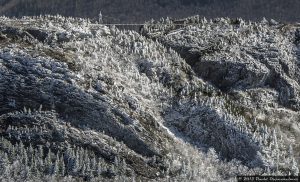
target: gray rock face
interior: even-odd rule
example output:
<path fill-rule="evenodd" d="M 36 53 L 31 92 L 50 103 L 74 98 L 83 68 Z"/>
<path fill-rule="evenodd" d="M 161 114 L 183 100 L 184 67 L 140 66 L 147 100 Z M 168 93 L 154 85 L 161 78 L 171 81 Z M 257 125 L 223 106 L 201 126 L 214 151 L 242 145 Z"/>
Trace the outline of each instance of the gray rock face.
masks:
<path fill-rule="evenodd" d="M 243 89 L 259 87 L 264 85 L 269 74 L 269 70 L 263 65 L 247 63 L 243 63 L 239 60 L 236 61 L 232 60 L 218 60 L 220 61 L 215 60 L 211 61 L 207 60 L 201 60 L 193 65 L 195 72 L 199 73 L 199 76 L 203 77 L 203 78 L 208 80 L 213 83 L 223 91 L 229 91 L 233 87 L 236 89 Z"/>
<path fill-rule="evenodd" d="M 21 20 L 1 17 L 0 38 L 0 137 L 0 153 L 1 157 L 0 166 L 0 179 L 32 180 L 34 172 L 41 174 L 39 180 L 59 180 L 130 181 L 134 180 L 149 181 L 198 181 L 204 179 L 211 181 L 233 180 L 239 174 L 285 174 L 290 173 L 297 174 L 297 163 L 294 158 L 294 153 L 287 151 L 288 145 L 297 147 L 299 143 L 291 141 L 291 136 L 263 120 L 263 115 L 252 105 L 257 104 L 261 107 L 269 106 L 268 98 L 276 107 L 283 104 L 285 99 L 294 98 L 279 93 L 281 86 L 291 85 L 292 71 L 284 72 L 285 76 L 279 76 L 276 83 L 270 84 L 277 70 L 257 61 L 254 57 L 243 60 L 241 56 L 231 55 L 232 59 L 228 58 L 219 61 L 216 56 L 224 54 L 217 47 L 204 52 L 196 47 L 184 54 L 177 49 L 168 49 L 162 44 L 131 31 L 121 31 L 115 28 L 91 23 L 84 19 L 56 17 L 25 18 Z M 180 45 L 185 38 L 177 42 L 177 46 L 186 49 L 185 45 Z M 181 59 L 176 50 L 189 58 Z M 298 125 L 291 122 L 293 130 L 297 131 Z M 22 171 L 19 176 L 7 171 Z M 288 121 L 295 119 L 298 113 L 294 113 Z M 239 54 L 232 50 L 229 54 Z M 264 89 L 269 83 L 269 90 Z M 194 60 L 196 54 L 200 59 Z M 287 107 L 291 107 L 289 99 Z M 273 110 L 268 110 L 270 116 Z M 13 153 L 15 147 L 19 150 Z M 293 113 L 287 109 L 286 113 Z"/>

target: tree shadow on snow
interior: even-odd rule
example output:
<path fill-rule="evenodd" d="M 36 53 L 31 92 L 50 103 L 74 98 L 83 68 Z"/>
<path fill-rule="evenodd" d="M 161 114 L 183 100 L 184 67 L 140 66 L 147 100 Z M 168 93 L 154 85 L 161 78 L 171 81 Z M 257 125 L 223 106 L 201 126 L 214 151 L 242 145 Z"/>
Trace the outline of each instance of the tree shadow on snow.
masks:
<path fill-rule="evenodd" d="M 165 111 L 164 120 L 165 118 L 165 124 L 176 136 L 197 147 L 202 151 L 207 152 L 209 148 L 214 148 L 222 161 L 230 161 L 234 159 L 240 160 L 244 165 L 250 168 L 263 167 L 263 163 L 261 159 L 257 154 L 261 147 L 253 140 L 251 134 L 248 134 L 240 129 L 239 126 L 234 124 L 218 114 L 216 110 L 208 106 L 203 105 L 191 106 L 191 103 L 180 105 L 174 105 Z"/>

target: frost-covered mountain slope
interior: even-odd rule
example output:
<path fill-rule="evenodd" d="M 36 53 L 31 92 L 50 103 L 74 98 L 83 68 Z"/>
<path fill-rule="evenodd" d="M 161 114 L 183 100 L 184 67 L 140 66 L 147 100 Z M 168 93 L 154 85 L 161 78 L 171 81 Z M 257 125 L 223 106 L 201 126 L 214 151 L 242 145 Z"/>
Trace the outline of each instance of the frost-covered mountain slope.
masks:
<path fill-rule="evenodd" d="M 0 156 L 0 173 L 3 180 L 89 180 L 130 181 L 134 180 L 151 181 L 198 181 L 202 180 L 213 181 L 229 181 L 241 174 L 298 174 L 298 165 L 292 148 L 297 145 L 280 129 L 252 117 L 246 117 L 244 108 L 229 94 L 205 77 L 201 78 L 198 71 L 194 69 L 172 49 L 132 31 L 121 31 L 115 28 L 91 23 L 84 19 L 75 19 L 60 17 L 46 17 L 15 19 L 2 17 L 0 21 L 0 127 Z"/>
<path fill-rule="evenodd" d="M 199 16 L 193 17 L 181 20 L 175 20 L 167 19 L 160 22 L 153 22 L 149 25 L 145 25 L 143 29 L 143 34 L 150 38 L 157 40 L 166 46 L 176 50 L 187 62 L 193 69 L 198 76 L 211 83 L 228 95 L 235 104 L 241 111 L 240 113 L 250 121 L 255 119 L 272 127 L 278 127 L 285 132 L 286 141 L 293 137 L 296 141 L 295 145 L 299 153 L 299 139 L 300 135 L 299 131 L 299 93 L 300 89 L 299 84 L 299 25 L 280 24 L 274 21 L 269 22 L 265 20 L 259 23 L 253 22 L 246 22 L 240 19 L 220 19 L 208 20 L 199 18 Z"/>

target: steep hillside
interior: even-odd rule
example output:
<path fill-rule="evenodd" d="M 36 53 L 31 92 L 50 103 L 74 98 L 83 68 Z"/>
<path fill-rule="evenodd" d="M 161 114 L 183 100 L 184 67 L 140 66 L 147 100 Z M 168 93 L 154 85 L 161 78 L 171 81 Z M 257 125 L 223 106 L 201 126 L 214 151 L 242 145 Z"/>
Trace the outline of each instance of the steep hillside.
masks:
<path fill-rule="evenodd" d="M 207 64 L 212 70 L 202 68 L 188 59 L 190 51 L 184 54 L 172 45 L 173 38 L 166 42 L 168 35 L 159 34 L 157 38 L 163 43 L 153 40 L 132 31 L 121 31 L 115 28 L 91 23 L 84 19 L 75 19 L 56 16 L 18 19 L 0 18 L 0 172 L 1 180 L 27 181 L 52 180 L 57 181 L 61 180 L 72 181 L 80 180 L 103 181 L 197 181 L 201 180 L 214 181 L 229 181 L 242 174 L 298 174 L 297 153 L 293 153 L 293 147 L 299 147 L 296 134 L 299 127 L 297 105 L 289 102 L 292 97 L 284 93 L 282 100 L 276 101 L 276 95 L 280 88 L 275 86 L 268 88 L 254 88 L 254 83 L 242 78 L 240 84 L 233 82 L 225 87 L 218 85 L 212 78 L 201 73 L 206 71 L 208 76 L 215 71 L 222 73 L 217 59 L 213 65 L 210 59 L 217 58 L 216 52 L 207 52 Z M 278 127 L 261 118 L 266 115 L 259 107 L 266 108 L 269 98 L 274 99 L 274 107 L 267 110 L 274 114 L 272 121 L 278 123 Z M 287 86 L 294 77 L 287 74 L 276 79 Z M 266 68 L 252 72 L 255 81 L 257 72 L 262 75 L 270 69 Z M 144 30 L 151 39 L 153 28 L 145 27 Z M 281 127 L 281 123 L 293 130 L 293 136 Z M 177 39 L 178 45 L 185 49 L 184 41 Z M 209 33 L 202 39 L 198 41 L 209 41 Z M 213 30 L 209 23 L 202 25 L 208 29 Z M 227 65 L 230 72 L 235 63 Z M 258 100 L 254 101 L 251 92 Z M 160 27 L 154 30 L 166 30 Z M 297 88 L 290 85 L 290 90 Z M 182 31 L 190 29 L 183 27 Z M 281 40 L 284 45 L 290 45 Z"/>
<path fill-rule="evenodd" d="M 252 22 L 246 22 L 241 19 L 222 19 L 207 20 L 197 16 L 182 20 L 173 20 L 167 19 L 160 22 L 150 22 L 142 28 L 142 33 L 153 40 L 157 40 L 167 47 L 174 49 L 181 55 L 191 67 L 197 76 L 212 84 L 228 95 L 230 99 L 239 110 L 239 114 L 243 115 L 250 123 L 254 119 L 269 126 L 280 128 L 284 133 L 285 139 L 294 138 L 297 150 L 297 157 L 299 157 L 300 148 L 299 147 L 300 136 L 299 129 L 299 108 L 300 110 L 299 95 L 300 89 L 299 82 L 300 78 L 299 71 L 299 54 L 300 26 L 297 24 L 293 25 L 289 24 L 280 24 L 275 21 L 269 21 L 264 20 L 260 23 Z"/>

